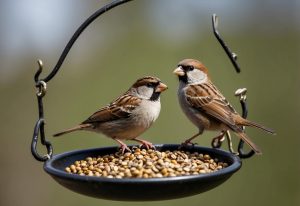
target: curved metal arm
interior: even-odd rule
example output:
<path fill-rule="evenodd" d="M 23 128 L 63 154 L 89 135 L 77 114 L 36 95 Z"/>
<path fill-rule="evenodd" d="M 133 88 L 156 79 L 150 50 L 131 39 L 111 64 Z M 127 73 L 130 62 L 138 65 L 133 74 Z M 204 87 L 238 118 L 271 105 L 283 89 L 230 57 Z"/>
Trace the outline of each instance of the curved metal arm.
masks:
<path fill-rule="evenodd" d="M 227 46 L 221 37 L 218 30 L 218 16 L 215 14 L 213 14 L 212 19 L 213 31 L 215 36 L 223 48 L 230 59 L 233 65 L 236 70 L 237 73 L 240 73 L 240 68 L 237 62 L 237 55 L 235 53 L 231 52 L 230 48 Z"/>
<path fill-rule="evenodd" d="M 40 74 L 42 73 L 43 65 L 42 61 L 38 59 L 39 68 L 34 76 L 35 86 L 37 89 L 37 93 L 36 93 L 38 101 L 39 118 L 35 125 L 31 146 L 31 152 L 35 159 L 39 161 L 46 161 L 52 157 L 53 153 L 53 148 L 50 142 L 46 140 L 44 128 L 45 120 L 44 121 L 43 103 L 42 98 L 45 96 L 47 88 L 47 82 L 51 80 L 56 74 L 59 70 L 67 55 L 73 45 L 80 35 L 87 27 L 91 23 L 98 17 L 102 14 L 106 12 L 119 5 L 120 5 L 133 0 L 116 0 L 111 3 L 106 5 L 98 10 L 93 14 L 85 21 L 81 25 L 75 32 L 65 47 L 57 63 L 49 75 L 43 79 L 39 79 Z M 39 134 L 41 138 L 41 144 L 46 146 L 47 151 L 47 155 L 40 155 L 37 151 L 37 146 Z"/>
<path fill-rule="evenodd" d="M 88 27 L 90 23 L 91 23 L 97 18 L 104 13 L 119 5 L 126 3 L 133 0 L 116 0 L 111 3 L 106 5 L 98 10 L 94 13 L 86 20 L 85 20 L 81 25 L 75 32 L 65 47 L 57 63 L 49 75 L 43 79 L 41 79 L 45 82 L 47 82 L 51 80 L 56 74 L 60 68 L 70 50 L 73 45 L 82 32 Z"/>

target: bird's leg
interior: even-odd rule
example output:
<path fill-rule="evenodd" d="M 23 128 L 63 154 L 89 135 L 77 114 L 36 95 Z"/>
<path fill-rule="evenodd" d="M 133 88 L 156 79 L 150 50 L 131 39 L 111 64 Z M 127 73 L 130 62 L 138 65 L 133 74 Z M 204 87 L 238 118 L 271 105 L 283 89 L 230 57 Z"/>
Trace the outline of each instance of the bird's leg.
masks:
<path fill-rule="evenodd" d="M 123 155 L 126 149 L 128 151 L 131 152 L 131 151 L 126 144 L 121 141 L 121 140 L 114 138 L 114 140 L 118 142 L 120 145 L 120 149 Z"/>
<path fill-rule="evenodd" d="M 225 139 L 224 134 L 225 136 L 225 131 L 222 131 L 218 136 L 214 137 L 211 143 L 211 146 L 214 148 L 220 148 L 222 144 L 222 143 Z"/>
<path fill-rule="evenodd" d="M 182 143 L 181 144 L 180 148 L 186 146 L 191 145 L 193 146 L 198 143 L 192 143 L 191 141 L 197 137 L 198 136 L 202 134 L 203 132 L 204 131 L 199 131 L 199 132 L 188 139 L 186 140 Z"/>
<path fill-rule="evenodd" d="M 141 143 L 140 147 L 144 146 L 147 150 L 151 148 L 154 149 L 156 149 L 154 145 L 152 143 L 145 140 L 137 139 L 139 138 L 133 138 L 135 139 L 131 139 L 133 140 Z"/>

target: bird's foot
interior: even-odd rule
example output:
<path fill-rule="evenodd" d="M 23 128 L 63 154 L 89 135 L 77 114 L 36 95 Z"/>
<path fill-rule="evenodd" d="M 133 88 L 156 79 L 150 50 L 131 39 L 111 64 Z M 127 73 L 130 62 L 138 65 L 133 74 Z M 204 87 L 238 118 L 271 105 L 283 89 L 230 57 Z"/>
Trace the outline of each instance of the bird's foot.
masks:
<path fill-rule="evenodd" d="M 132 140 L 142 143 L 139 145 L 140 148 L 143 147 L 147 149 L 147 150 L 152 149 L 156 150 L 154 149 L 156 149 L 154 145 L 150 142 L 148 141 L 136 138 Z"/>
<path fill-rule="evenodd" d="M 141 143 L 139 147 L 142 148 L 140 147 L 145 147 L 147 150 L 152 149 L 156 150 L 154 149 L 156 149 L 154 145 L 150 142 L 143 140 L 140 141 Z"/>
<path fill-rule="evenodd" d="M 191 146 L 194 147 L 196 145 L 198 145 L 198 143 L 194 143 L 189 140 L 185 140 L 187 141 L 182 142 L 180 146 L 179 145 L 179 149 L 180 149 Z"/>
<path fill-rule="evenodd" d="M 113 139 L 118 142 L 120 145 L 120 149 L 122 156 L 124 154 L 125 150 L 126 150 L 130 152 L 132 152 L 125 143 L 124 143 L 120 140 L 116 138 Z"/>
<path fill-rule="evenodd" d="M 127 145 L 123 143 L 124 144 L 120 144 L 120 149 L 122 156 L 127 149 L 128 152 L 132 152 Z"/>

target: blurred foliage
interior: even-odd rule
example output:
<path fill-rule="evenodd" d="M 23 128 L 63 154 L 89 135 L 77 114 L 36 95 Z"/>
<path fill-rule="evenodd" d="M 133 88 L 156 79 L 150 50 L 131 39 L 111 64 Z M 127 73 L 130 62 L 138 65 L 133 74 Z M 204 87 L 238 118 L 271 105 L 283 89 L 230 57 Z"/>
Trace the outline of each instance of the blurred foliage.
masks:
<path fill-rule="evenodd" d="M 239 3 L 235 1 L 228 1 L 229 6 L 221 7 L 216 0 L 201 15 L 201 19 L 188 18 L 184 23 L 193 28 L 192 33 L 176 33 L 173 38 L 168 24 L 165 30 L 156 25 L 156 9 L 161 1 L 145 1 L 141 0 L 116 8 L 92 24 L 82 35 L 75 44 L 58 74 L 48 85 L 48 92 L 44 100 L 47 138 L 53 143 L 55 154 L 71 150 L 115 145 L 114 141 L 97 134 L 80 132 L 57 139 L 52 138 L 51 134 L 79 123 L 97 109 L 105 105 L 127 89 L 137 78 L 147 75 L 158 76 L 169 86 L 169 90 L 162 95 L 162 109 L 160 117 L 151 129 L 144 134 L 145 139 L 155 143 L 178 143 L 197 131 L 180 110 L 176 94 L 178 82 L 172 71 L 180 60 L 186 58 L 195 58 L 200 60 L 209 68 L 212 79 L 232 104 L 239 110 L 239 104 L 233 93 L 238 87 L 248 87 L 249 119 L 275 129 L 278 136 L 271 136 L 254 129 L 248 129 L 249 136 L 262 148 L 264 154 L 244 161 L 242 169 L 223 185 L 204 194 L 176 200 L 157 202 L 145 202 L 144 205 L 237 205 L 300 205 L 299 131 L 298 120 L 300 114 L 299 75 L 300 60 L 299 23 L 291 20 L 300 4 L 296 1 L 284 2 L 285 7 L 277 1 L 265 3 L 258 1 L 251 1 L 249 9 L 244 10 L 254 15 L 244 24 L 243 13 L 238 10 Z M 140 203 L 108 201 L 86 197 L 72 192 L 55 183 L 43 170 L 42 163 L 35 161 L 30 153 L 30 144 L 33 127 L 38 115 L 33 76 L 37 68 L 36 59 L 40 58 L 44 61 L 45 69 L 41 76 L 48 74 L 55 63 L 63 47 L 79 24 L 90 14 L 108 1 L 92 2 L 85 2 L 80 6 L 68 1 L 65 6 L 76 7 L 76 14 L 69 8 L 68 18 L 74 18 L 68 23 L 68 27 L 56 40 L 62 44 L 46 40 L 61 29 L 53 24 L 50 29 L 53 32 L 41 38 L 48 44 L 50 49 L 30 47 L 29 43 L 21 52 L 17 50 L 9 56 L 4 49 L 0 51 L 1 79 L 0 83 L 1 133 L 1 172 L 0 205 L 31 205 L 139 205 Z M 233 51 L 239 55 L 239 63 L 242 69 L 241 74 L 236 74 L 229 60 L 212 34 L 210 22 L 213 10 L 221 17 L 220 32 Z M 208 132 L 197 139 L 198 144 L 209 146 L 211 138 L 216 133 Z M 184 16 L 189 10 L 191 1 L 176 1 Z M 176 20 L 181 18 L 181 13 L 172 9 L 175 19 L 165 16 L 170 24 L 176 25 Z M 13 45 L 11 41 L 5 42 L 0 35 L 1 45 Z M 164 1 L 164 9 L 168 10 L 167 5 L 174 1 Z M 268 12 L 264 14 L 261 3 L 268 8 Z M 236 5 L 235 9 L 229 9 L 230 5 Z M 27 29 L 25 24 L 19 31 Z M 4 1 L 4 6 L 12 4 Z M 194 15 L 198 7 L 193 7 Z M 32 4 L 29 11 L 37 5 Z M 59 4 L 58 0 L 50 4 Z M 235 28 L 233 32 L 227 26 Z M 56 15 L 55 10 L 49 15 Z M 16 73 L 11 74 L 15 67 Z M 277 10 L 281 11 L 279 18 Z M 61 11 L 60 15 L 67 15 Z M 43 148 L 38 149 L 43 152 Z"/>

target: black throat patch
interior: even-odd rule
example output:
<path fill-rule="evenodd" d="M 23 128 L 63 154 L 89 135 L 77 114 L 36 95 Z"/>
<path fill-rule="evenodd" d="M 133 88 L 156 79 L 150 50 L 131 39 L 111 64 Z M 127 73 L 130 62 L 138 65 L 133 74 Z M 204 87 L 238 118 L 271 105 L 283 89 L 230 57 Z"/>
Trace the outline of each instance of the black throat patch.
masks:
<path fill-rule="evenodd" d="M 187 83 L 188 79 L 187 80 L 187 75 L 186 74 L 183 76 L 179 76 L 179 80 L 185 83 Z"/>
<path fill-rule="evenodd" d="M 157 101 L 158 100 L 160 96 L 160 92 L 153 92 L 152 96 L 150 98 L 151 101 Z"/>

